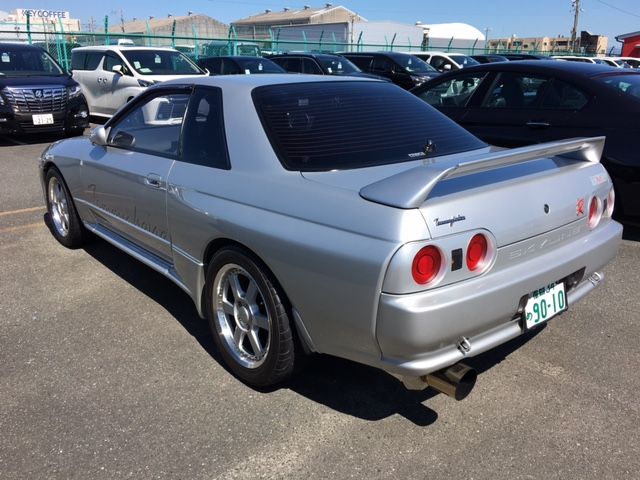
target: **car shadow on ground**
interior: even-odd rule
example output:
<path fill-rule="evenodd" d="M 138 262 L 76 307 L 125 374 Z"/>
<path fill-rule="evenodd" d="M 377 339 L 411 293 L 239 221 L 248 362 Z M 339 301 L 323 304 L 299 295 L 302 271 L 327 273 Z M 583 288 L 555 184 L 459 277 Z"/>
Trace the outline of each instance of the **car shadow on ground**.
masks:
<path fill-rule="evenodd" d="M 438 414 L 423 403 L 439 393 L 431 389 L 416 391 L 407 390 L 397 379 L 380 370 L 353 362 L 326 355 L 314 355 L 309 358 L 304 370 L 283 386 L 300 395 L 344 414 L 371 421 L 381 420 L 397 413 L 418 426 L 429 426 L 437 420 Z M 231 376 L 232 374 L 226 367 L 213 342 L 207 322 L 199 317 L 190 297 L 168 279 L 137 261 L 106 242 L 97 238 L 84 248 L 88 254 L 168 311 Z M 480 375 L 478 381 L 482 381 L 481 374 L 496 365 L 540 332 L 540 328 L 515 339 L 491 351 L 470 359 L 467 363 L 475 368 Z M 261 390 L 266 395 L 275 390 Z"/>
<path fill-rule="evenodd" d="M 630 225 L 624 225 L 623 235 L 623 239 L 625 240 L 636 241 L 640 241 L 640 226 Z"/>

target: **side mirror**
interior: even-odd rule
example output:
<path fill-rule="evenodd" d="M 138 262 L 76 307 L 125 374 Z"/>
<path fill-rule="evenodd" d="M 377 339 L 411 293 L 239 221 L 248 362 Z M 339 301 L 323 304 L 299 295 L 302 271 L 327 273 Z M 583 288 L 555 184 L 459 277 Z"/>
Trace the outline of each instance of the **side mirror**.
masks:
<path fill-rule="evenodd" d="M 99 126 L 92 130 L 89 136 L 89 140 L 95 145 L 106 146 L 107 144 L 107 132 L 104 126 Z"/>
<path fill-rule="evenodd" d="M 122 65 L 115 65 L 112 67 L 112 71 L 121 75 L 124 75 L 124 70 Z"/>
<path fill-rule="evenodd" d="M 129 133 L 122 131 L 118 131 L 112 139 L 112 144 L 122 147 L 133 147 L 135 144 L 135 137 Z"/>
<path fill-rule="evenodd" d="M 449 64 L 446 64 L 442 67 L 444 72 L 450 71 L 452 68 L 453 67 Z"/>

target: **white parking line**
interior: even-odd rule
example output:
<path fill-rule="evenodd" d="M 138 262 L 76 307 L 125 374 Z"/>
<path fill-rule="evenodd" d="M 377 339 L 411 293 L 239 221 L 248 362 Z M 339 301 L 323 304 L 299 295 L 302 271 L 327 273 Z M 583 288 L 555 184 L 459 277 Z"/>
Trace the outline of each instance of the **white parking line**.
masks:
<path fill-rule="evenodd" d="M 36 222 L 38 223 L 33 223 L 24 225 L 14 226 L 10 227 L 0 228 L 0 234 L 28 230 L 37 228 L 45 226 L 43 222 Z"/>
<path fill-rule="evenodd" d="M 8 211 L 4 211 L 0 212 L 0 217 L 11 215 L 19 214 L 23 213 L 32 212 L 45 209 L 45 206 L 39 206 L 37 207 L 33 207 L 22 209 Z"/>

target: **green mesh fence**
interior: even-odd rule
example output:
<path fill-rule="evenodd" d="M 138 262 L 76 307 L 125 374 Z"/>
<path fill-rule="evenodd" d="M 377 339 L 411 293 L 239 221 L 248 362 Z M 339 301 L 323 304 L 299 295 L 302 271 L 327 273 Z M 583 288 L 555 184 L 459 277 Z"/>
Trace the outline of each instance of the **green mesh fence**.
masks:
<path fill-rule="evenodd" d="M 175 35 L 175 26 L 168 35 L 151 34 L 151 28 L 147 24 L 146 33 L 110 33 L 107 21 L 103 32 L 69 32 L 64 30 L 62 23 L 0 23 L 0 41 L 24 42 L 40 46 L 49 52 L 65 69 L 69 69 L 72 49 L 81 46 L 108 45 L 130 45 L 160 47 L 173 47 L 195 59 L 205 56 L 240 55 L 260 55 L 293 51 L 314 52 L 371 51 L 389 50 L 408 52 L 432 50 L 470 54 L 499 53 L 524 53 L 548 55 L 571 54 L 567 50 L 557 51 L 540 51 L 534 48 L 523 51 L 517 48 L 504 49 L 498 48 L 485 48 L 484 41 L 466 41 L 464 47 L 456 46 L 456 39 L 425 39 L 421 45 L 412 45 L 397 39 L 395 33 L 385 36 L 386 40 L 384 44 L 365 43 L 361 34 L 349 41 L 338 41 L 334 34 L 320 34 L 316 40 L 309 40 L 305 32 L 301 30 L 300 39 L 284 40 L 279 38 L 279 33 L 266 29 L 261 34 L 259 39 L 254 35 L 244 38 L 232 27 L 226 37 L 212 37 L 200 36 L 196 28 L 192 28 L 191 35 Z"/>

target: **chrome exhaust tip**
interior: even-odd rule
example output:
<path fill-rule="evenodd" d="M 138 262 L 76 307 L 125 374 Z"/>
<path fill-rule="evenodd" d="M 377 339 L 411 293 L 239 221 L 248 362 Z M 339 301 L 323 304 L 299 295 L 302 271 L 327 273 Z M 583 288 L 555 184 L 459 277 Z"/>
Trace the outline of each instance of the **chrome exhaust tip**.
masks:
<path fill-rule="evenodd" d="M 442 393 L 459 401 L 467 397 L 475 385 L 477 378 L 477 372 L 471 367 L 462 363 L 458 363 L 444 369 L 426 375 L 422 378 L 427 385 Z"/>

